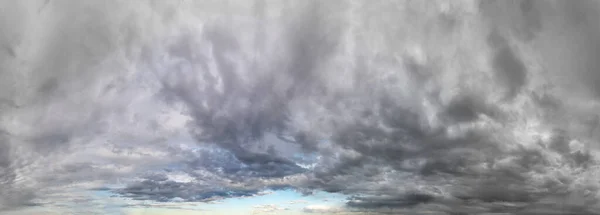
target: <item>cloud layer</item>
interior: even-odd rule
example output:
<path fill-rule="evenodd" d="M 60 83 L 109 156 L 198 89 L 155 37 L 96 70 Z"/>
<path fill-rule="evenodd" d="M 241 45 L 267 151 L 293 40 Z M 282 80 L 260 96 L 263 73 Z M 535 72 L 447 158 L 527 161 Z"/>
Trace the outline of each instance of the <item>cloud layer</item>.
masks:
<path fill-rule="evenodd" d="M 294 189 L 309 194 L 318 190 L 349 195 L 345 210 L 413 214 L 428 212 L 444 214 L 600 214 L 598 190 L 598 122 L 598 40 L 599 3 L 592 1 L 283 1 L 265 0 L 243 1 L 107 1 L 31 0 L 0 3 L 0 26 L 3 30 L 0 39 L 0 211 L 33 206 L 69 208 L 68 201 L 91 196 L 73 197 L 73 190 L 101 191 L 136 202 L 209 202 L 225 198 L 261 195 L 261 190 Z M 317 206 L 304 208 L 311 213 L 331 209 Z M 267 204 L 257 210 L 281 210 Z"/>

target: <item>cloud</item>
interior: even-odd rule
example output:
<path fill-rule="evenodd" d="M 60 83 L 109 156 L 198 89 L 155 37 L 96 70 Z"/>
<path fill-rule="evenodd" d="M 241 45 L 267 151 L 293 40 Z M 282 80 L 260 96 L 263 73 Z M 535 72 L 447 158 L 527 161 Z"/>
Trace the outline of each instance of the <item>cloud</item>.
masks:
<path fill-rule="evenodd" d="M 432 196 L 421 194 L 409 194 L 399 198 L 379 197 L 354 197 L 349 200 L 348 205 L 352 207 L 366 208 L 397 207 L 406 207 L 415 205 L 420 204 L 425 204 L 433 200 L 435 198 Z"/>
<path fill-rule="evenodd" d="M 277 213 L 281 211 L 289 210 L 289 208 L 282 207 L 274 204 L 265 204 L 263 205 L 257 205 L 253 206 L 253 210 L 252 214 L 262 214 L 266 213 L 269 214 L 273 213 Z"/>
<path fill-rule="evenodd" d="M 349 196 L 345 208 L 316 205 L 304 207 L 305 212 L 329 212 L 349 210 L 414 214 L 420 211 L 451 214 L 502 213 L 529 214 L 600 214 L 598 203 L 598 134 L 597 40 L 598 28 L 593 22 L 599 15 L 596 2 L 528 1 L 388 1 L 375 3 L 344 1 L 236 1 L 230 4 L 190 1 L 157 2 L 112 0 L 104 3 L 35 0 L 0 3 L 0 8 L 11 8 L 0 15 L 0 27 L 7 30 L 0 37 L 0 193 L 0 210 L 28 207 L 71 207 L 64 203 L 79 199 L 92 207 L 99 204 L 88 192 L 106 192 L 128 200 L 164 203 L 199 202 L 262 195 L 264 190 L 293 189 L 309 194 L 320 190 Z M 262 205 L 257 210 L 280 210 L 282 206 Z"/>
<path fill-rule="evenodd" d="M 292 200 L 294 201 L 289 201 L 288 204 L 305 204 L 309 202 L 305 200 Z"/>
<path fill-rule="evenodd" d="M 341 208 L 327 205 L 309 205 L 303 208 L 304 213 L 305 212 L 310 213 L 337 213 L 345 211 Z"/>

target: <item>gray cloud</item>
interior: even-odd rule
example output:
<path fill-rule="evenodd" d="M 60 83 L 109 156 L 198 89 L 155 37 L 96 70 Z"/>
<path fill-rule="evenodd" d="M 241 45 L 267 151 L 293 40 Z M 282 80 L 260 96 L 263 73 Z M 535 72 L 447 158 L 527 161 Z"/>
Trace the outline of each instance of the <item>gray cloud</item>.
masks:
<path fill-rule="evenodd" d="M 71 197 L 59 190 L 66 186 L 111 193 L 130 200 L 210 202 L 218 199 L 258 195 L 264 189 L 294 189 L 306 193 L 325 191 L 349 195 L 346 207 L 359 211 L 417 214 L 421 211 L 444 214 L 598 214 L 598 137 L 594 132 L 598 126 L 595 46 L 597 3 L 590 1 L 433 1 L 429 2 L 393 1 L 370 2 L 362 1 L 236 1 L 229 4 L 203 2 L 93 1 L 31 1 L 1 3 L 2 8 L 14 8 L 0 15 L 0 27 L 7 30 L 0 37 L 0 211 L 22 207 L 61 205 Z M 305 208 L 306 212 L 320 212 L 325 208 Z"/>
<path fill-rule="evenodd" d="M 163 202 L 164 201 L 169 201 L 175 198 L 179 198 L 185 201 L 207 201 L 224 198 L 241 197 L 252 196 L 259 192 L 255 190 L 235 190 L 231 189 L 223 190 L 213 190 L 209 187 L 199 186 L 191 184 L 169 181 L 166 179 L 159 180 L 153 179 L 145 180 L 139 183 L 129 185 L 119 192 L 125 195 L 123 196 L 138 200 L 151 200 Z"/>

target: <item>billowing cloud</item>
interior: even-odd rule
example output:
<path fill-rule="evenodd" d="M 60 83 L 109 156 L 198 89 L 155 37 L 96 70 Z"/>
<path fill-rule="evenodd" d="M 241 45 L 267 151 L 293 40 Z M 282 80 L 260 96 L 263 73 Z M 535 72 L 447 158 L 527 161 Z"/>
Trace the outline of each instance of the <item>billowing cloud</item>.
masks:
<path fill-rule="evenodd" d="M 94 206 L 104 204 L 93 195 L 109 195 L 132 202 L 153 202 L 157 204 L 204 202 L 261 195 L 266 190 L 293 189 L 309 195 L 317 190 L 348 195 L 345 208 L 333 208 L 338 211 L 416 214 L 422 212 L 441 214 L 600 214 L 598 144 L 598 43 L 598 3 L 593 1 L 470 1 L 283 1 L 265 0 L 216 2 L 212 1 L 111 1 L 29 0 L 0 3 L 0 28 L 4 29 L 0 37 L 0 211 L 36 207 L 71 208 L 72 199 Z M 316 205 L 304 208 L 305 212 L 333 212 L 330 207 Z M 283 210 L 284 206 L 264 205 L 255 208 L 267 212 Z M 116 208 L 129 206 L 110 203 Z"/>

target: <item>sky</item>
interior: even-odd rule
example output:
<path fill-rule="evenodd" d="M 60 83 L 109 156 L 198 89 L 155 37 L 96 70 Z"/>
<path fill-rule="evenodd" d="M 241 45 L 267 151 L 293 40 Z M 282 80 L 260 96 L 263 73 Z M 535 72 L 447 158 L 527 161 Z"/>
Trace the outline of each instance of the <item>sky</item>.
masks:
<path fill-rule="evenodd" d="M 285 215 L 476 214 L 550 215 L 555 214 L 600 215 L 600 135 L 600 1 L 585 0 L 324 0 L 0 0 L 0 210 L 0 214 L 15 215 L 61 214 L 191 214 L 214 215 L 281 214 Z"/>
<path fill-rule="evenodd" d="M 125 214 L 129 215 L 162 214 L 179 214 L 183 215 L 192 214 L 205 214 L 218 215 L 241 214 L 283 214 L 296 215 L 319 214 L 342 214 L 344 202 L 346 198 L 342 195 L 321 192 L 313 194 L 309 196 L 290 190 L 286 190 L 272 191 L 263 191 L 260 195 L 249 197 L 224 199 L 210 203 L 174 202 L 165 202 L 159 203 L 147 201 L 142 203 L 132 201 L 112 195 L 108 191 L 91 192 L 88 197 L 94 199 L 79 206 L 73 204 L 66 207 L 49 208 L 44 206 L 32 206 L 25 210 L 14 211 L 10 211 L 9 214 L 80 214 L 98 213 L 101 214 Z M 346 214 L 362 214 L 358 212 L 346 211 Z"/>

